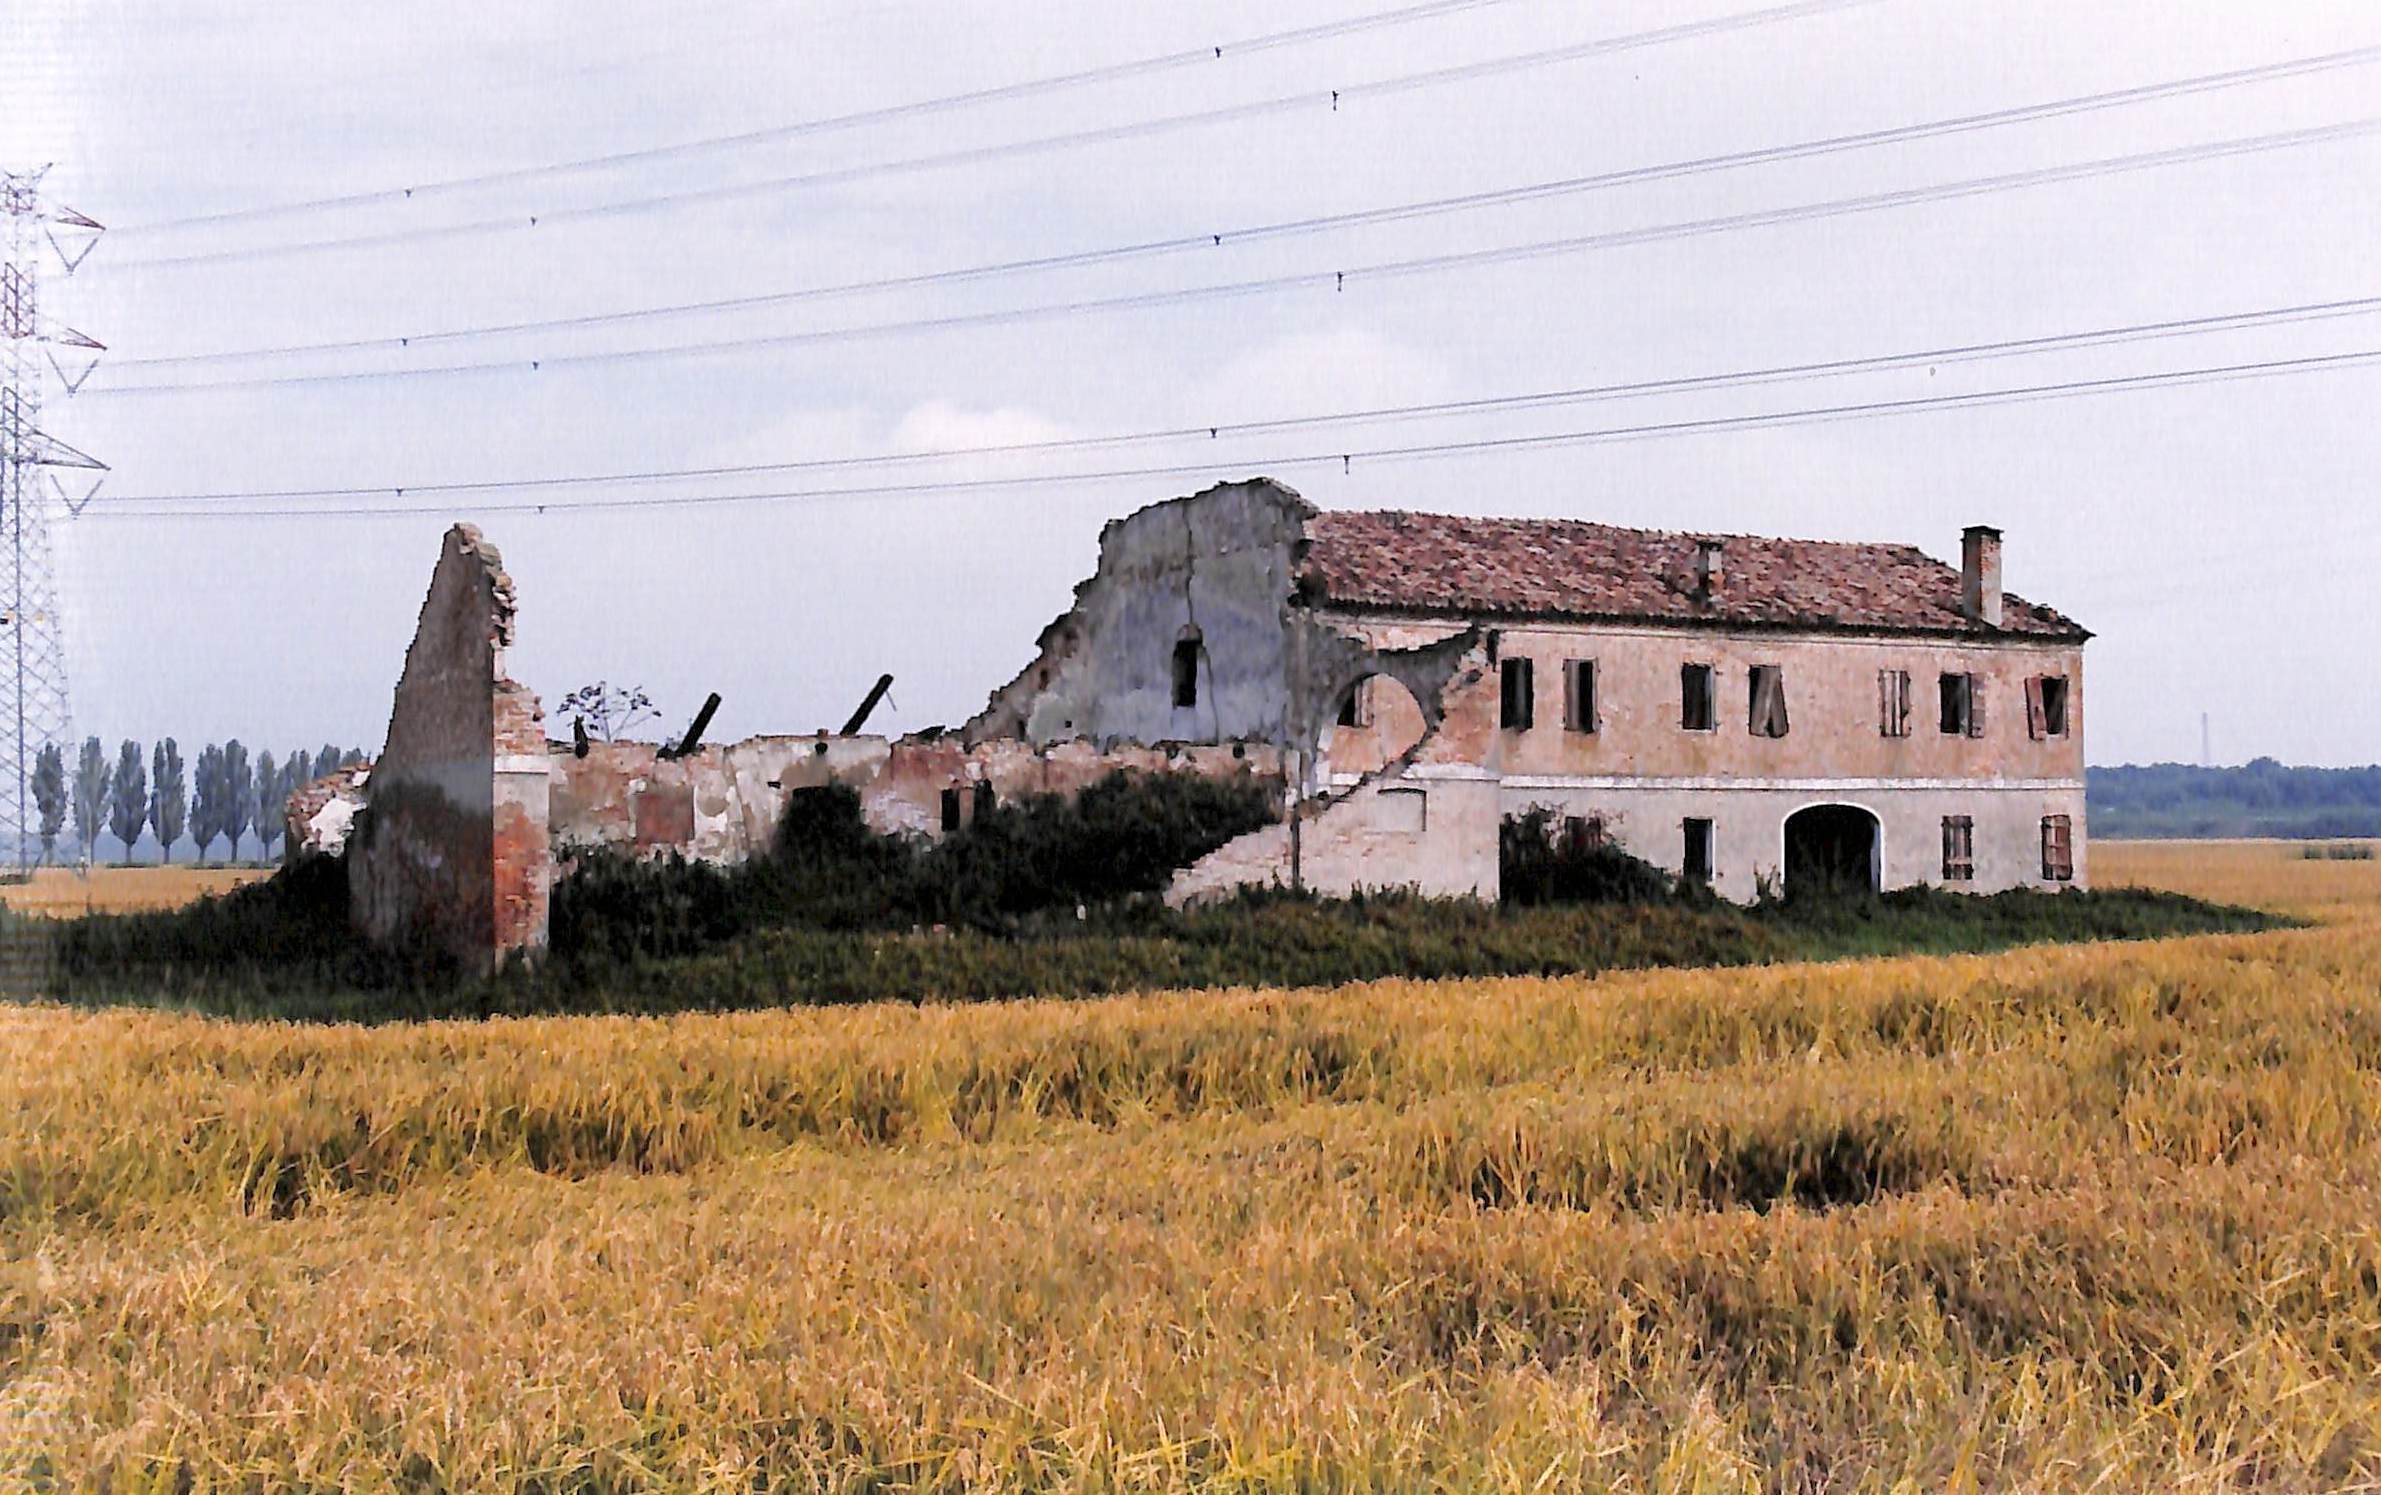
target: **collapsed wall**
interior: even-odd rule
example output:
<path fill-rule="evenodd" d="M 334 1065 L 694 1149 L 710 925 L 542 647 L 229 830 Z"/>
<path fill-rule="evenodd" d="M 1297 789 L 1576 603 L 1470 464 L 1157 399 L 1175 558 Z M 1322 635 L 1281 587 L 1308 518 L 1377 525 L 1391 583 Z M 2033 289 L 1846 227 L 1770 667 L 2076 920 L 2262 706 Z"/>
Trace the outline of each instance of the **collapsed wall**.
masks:
<path fill-rule="evenodd" d="M 538 698 L 505 674 L 504 651 L 512 641 L 515 596 L 498 552 L 473 526 L 458 524 L 447 532 L 395 694 L 386 744 L 363 784 L 364 806 L 346 839 L 351 918 L 375 942 L 421 944 L 446 951 L 473 969 L 489 968 L 504 952 L 543 948 L 552 868 L 548 829 L 548 758 Z"/>
<path fill-rule="evenodd" d="M 583 757 L 562 744 L 553 751 L 550 823 L 558 857 L 601 847 L 642 857 L 677 855 L 720 863 L 735 863 L 769 851 L 791 794 L 836 783 L 856 791 L 863 821 L 877 834 L 935 836 L 969 825 L 986 807 L 1030 795 L 1072 796 L 1116 771 L 1281 777 L 1281 754 L 1262 744 L 1101 747 L 1080 739 L 1040 749 L 1010 738 L 969 745 L 949 735 L 896 738 L 820 734 L 764 736 L 669 757 L 653 743 L 592 743 Z"/>
<path fill-rule="evenodd" d="M 307 821 L 329 844 L 346 812 L 352 919 L 375 941 L 427 943 L 483 970 L 510 953 L 544 948 L 551 886 L 579 853 L 601 848 L 726 863 L 767 853 L 792 793 L 835 782 L 856 791 L 865 823 L 881 834 L 936 836 L 964 828 L 990 806 L 1033 793 L 1071 796 L 1115 771 L 1257 776 L 1284 785 L 1286 818 L 1184 869 L 1170 895 L 1178 903 L 1243 883 L 1277 882 L 1335 893 L 1391 887 L 1495 897 L 1497 784 L 1485 764 L 1495 751 L 1454 724 L 1492 720 L 1493 641 L 1473 627 L 1422 640 L 1367 640 L 1309 606 L 1299 580 L 1313 508 L 1287 487 L 1256 479 L 1151 506 L 1103 528 L 1099 566 L 1041 638 L 1036 659 L 961 729 L 892 739 L 854 735 L 768 736 L 717 747 L 547 741 L 536 697 L 504 674 L 516 603 L 497 551 L 467 524 L 448 532 L 396 693 L 386 748 L 360 779 L 327 786 Z M 1418 741 L 1350 786 L 1335 785 L 1320 744 L 1352 690 L 1378 676 L 1410 692 L 1423 727 Z"/>
<path fill-rule="evenodd" d="M 1483 766 L 1496 746 L 1482 723 L 1494 721 L 1493 643 L 1478 628 L 1465 628 L 1448 637 L 1408 649 L 1374 650 L 1344 633 L 1317 637 L 1304 651 L 1341 696 L 1372 676 L 1396 681 L 1420 709 L 1421 731 L 1403 750 L 1338 792 L 1324 792 L 1324 783 L 1311 783 L 1284 820 L 1240 836 L 1177 873 L 1164 897 L 1177 908 L 1214 899 L 1246 886 L 1281 886 L 1341 897 L 1372 890 L 1406 889 L 1426 896 L 1494 899 L 1499 895 L 1498 834 L 1502 816 L 1499 776 Z M 1313 755 L 1314 779 L 1327 782 L 1326 757 Z"/>

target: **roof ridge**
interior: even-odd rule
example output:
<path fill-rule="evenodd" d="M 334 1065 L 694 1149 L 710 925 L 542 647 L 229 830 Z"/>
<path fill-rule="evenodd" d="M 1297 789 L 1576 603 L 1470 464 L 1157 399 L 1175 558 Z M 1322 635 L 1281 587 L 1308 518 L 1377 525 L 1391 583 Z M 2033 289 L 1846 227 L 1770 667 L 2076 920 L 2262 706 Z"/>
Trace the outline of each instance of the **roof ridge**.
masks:
<path fill-rule="evenodd" d="M 1338 518 L 1414 518 L 1455 521 L 1459 523 L 1534 526 L 1563 526 L 1598 530 L 1619 534 L 1687 540 L 1711 539 L 1760 541 L 1861 550 L 1895 550 L 1946 566 L 1950 565 L 1917 545 L 1899 541 L 1834 539 L 1740 531 L 1689 530 L 1627 525 L 1572 516 L 1467 515 L 1444 511 L 1395 508 L 1334 509 L 1318 507 L 1315 520 Z"/>
<path fill-rule="evenodd" d="M 1705 625 L 1852 629 L 1984 637 L 2086 638 L 2089 632 L 2054 609 L 2005 591 L 2004 622 L 1994 627 L 1971 621 L 1960 608 L 1959 567 L 1910 544 L 1642 528 L 1580 518 L 1449 514 L 1419 509 L 1315 509 L 1307 520 L 1303 572 L 1319 598 L 1353 604 L 1444 613 L 1637 619 Z M 1739 547 L 1716 594 L 1704 595 L 1683 572 L 1685 546 L 1708 538 Z"/>

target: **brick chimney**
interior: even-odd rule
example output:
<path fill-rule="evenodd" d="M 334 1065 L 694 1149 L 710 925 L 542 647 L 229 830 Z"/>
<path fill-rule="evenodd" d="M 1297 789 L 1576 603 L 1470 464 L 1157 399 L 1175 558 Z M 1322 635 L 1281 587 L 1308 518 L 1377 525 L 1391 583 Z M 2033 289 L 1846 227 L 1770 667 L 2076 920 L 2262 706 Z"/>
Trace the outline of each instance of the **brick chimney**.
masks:
<path fill-rule="evenodd" d="M 1716 538 L 1704 538 L 1697 541 L 1696 580 L 1698 597 L 1706 603 L 1716 597 L 1724 578 L 1723 542 Z"/>
<path fill-rule="evenodd" d="M 1974 524 L 1963 531 L 1961 582 L 1961 612 L 1968 620 L 1999 628 L 2003 620 L 2002 535 L 1997 528 Z"/>

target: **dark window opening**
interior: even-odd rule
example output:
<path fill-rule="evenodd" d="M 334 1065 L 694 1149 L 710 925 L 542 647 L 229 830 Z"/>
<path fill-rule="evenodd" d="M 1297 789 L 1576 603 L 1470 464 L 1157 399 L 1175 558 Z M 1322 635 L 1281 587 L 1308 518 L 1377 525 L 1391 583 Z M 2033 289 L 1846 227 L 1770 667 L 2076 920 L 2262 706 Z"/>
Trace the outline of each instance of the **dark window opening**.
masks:
<path fill-rule="evenodd" d="M 1908 736 L 1911 710 L 1911 676 L 1904 670 L 1880 670 L 1880 732 L 1887 737 L 1904 737 Z"/>
<path fill-rule="evenodd" d="M 1787 735 L 1789 722 L 1781 667 L 1776 665 L 1755 665 L 1749 673 L 1748 700 L 1748 730 L 1754 735 L 1777 738 Z"/>
<path fill-rule="evenodd" d="M 2041 676 L 2028 681 L 2028 716 L 2031 735 L 2037 738 L 2062 737 L 2068 733 L 2069 683 L 2064 676 Z"/>
<path fill-rule="evenodd" d="M 993 811 L 996 806 L 997 798 L 995 787 L 989 781 L 979 781 L 973 788 L 972 817 L 979 821 Z"/>
<path fill-rule="evenodd" d="M 1509 657 L 1500 662 L 1500 727 L 1511 730 L 1526 730 L 1534 725 L 1534 695 L 1533 662 L 1527 657 Z"/>
<path fill-rule="evenodd" d="M 1968 816 L 1945 816 L 1942 820 L 1942 875 L 1945 881 L 1968 881 L 1974 878 L 1973 820 Z"/>
<path fill-rule="evenodd" d="M 1681 729 L 1692 731 L 1710 731 L 1716 729 L 1716 680 L 1714 668 L 1707 664 L 1689 663 L 1681 667 Z"/>
<path fill-rule="evenodd" d="M 1591 733 L 1598 731 L 1598 713 L 1596 663 L 1592 660 L 1573 659 L 1565 663 L 1565 726 L 1568 731 Z"/>
<path fill-rule="evenodd" d="M 942 830 L 947 833 L 959 830 L 962 816 L 962 796 L 959 787 L 946 787 L 941 794 L 940 817 Z"/>
<path fill-rule="evenodd" d="M 1195 707 L 1198 703 L 1198 673 L 1201 651 L 1201 640 L 1195 634 L 1180 640 L 1174 645 L 1172 669 L 1172 703 L 1177 708 Z"/>
<path fill-rule="evenodd" d="M 1345 727 L 1364 727 L 1371 723 L 1370 678 L 1356 682 L 1351 686 L 1341 700 L 1337 717 L 1337 725 Z"/>
<path fill-rule="evenodd" d="M 2043 817 L 2041 834 L 2042 848 L 2042 878 L 2049 881 L 2072 881 L 2073 874 L 2072 818 L 2064 814 Z"/>
<path fill-rule="evenodd" d="M 1684 876 L 1688 881 L 1708 884 L 1713 874 L 1714 821 L 1707 818 L 1687 818 L 1683 823 L 1684 845 Z"/>
<path fill-rule="evenodd" d="M 1980 696 L 1977 676 L 1965 673 L 1945 673 L 1940 678 L 1940 732 L 1945 735 L 1977 736 L 1981 731 Z"/>

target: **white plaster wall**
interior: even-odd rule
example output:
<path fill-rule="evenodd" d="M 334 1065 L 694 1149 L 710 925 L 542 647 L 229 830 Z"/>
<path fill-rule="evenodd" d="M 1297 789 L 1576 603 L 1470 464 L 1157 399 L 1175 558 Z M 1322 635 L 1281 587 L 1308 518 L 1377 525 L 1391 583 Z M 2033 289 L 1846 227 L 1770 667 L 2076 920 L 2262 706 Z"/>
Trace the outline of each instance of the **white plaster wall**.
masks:
<path fill-rule="evenodd" d="M 1503 812 L 1516 815 L 1541 805 L 1563 815 L 1599 816 L 1622 849 L 1676 874 L 1684 867 L 1683 821 L 1693 816 L 1714 822 L 1714 890 L 1727 898 L 1749 902 L 1764 875 L 1783 885 L 1783 834 L 1786 817 L 1811 805 L 1848 803 L 1876 814 L 1883 830 L 1881 881 L 1887 889 L 1931 882 L 1965 891 L 1990 892 L 2023 887 L 2057 887 L 2040 876 L 2041 819 L 2047 815 L 2068 814 L 2074 826 L 2075 887 L 2089 885 L 2083 786 L 2071 780 L 1909 785 L 1865 780 L 1741 781 L 1647 781 L 1626 785 L 1588 779 L 1514 776 L 1502 784 Z M 1964 883 L 1942 883 L 1941 822 L 1948 815 L 1968 815 L 1974 822 L 1975 879 Z"/>
<path fill-rule="evenodd" d="M 1500 889 L 1497 851 L 1501 807 L 1496 779 L 1484 772 L 1471 771 L 1426 778 L 1408 774 L 1390 775 L 1356 786 L 1331 802 L 1310 801 L 1298 832 L 1298 880 L 1307 889 L 1334 897 L 1363 891 L 1412 890 L 1429 896 L 1497 899 Z M 1164 897 L 1177 907 L 1223 895 L 1240 886 L 1290 885 L 1293 880 L 1290 826 L 1285 821 L 1242 836 L 1177 874 Z M 1419 817 L 1410 797 L 1421 795 Z"/>

